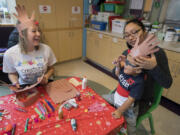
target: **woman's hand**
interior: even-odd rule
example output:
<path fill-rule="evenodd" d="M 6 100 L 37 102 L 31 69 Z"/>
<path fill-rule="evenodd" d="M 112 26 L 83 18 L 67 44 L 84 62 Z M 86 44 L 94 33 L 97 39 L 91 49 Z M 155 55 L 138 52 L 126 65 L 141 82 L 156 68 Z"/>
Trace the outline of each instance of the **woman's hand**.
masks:
<path fill-rule="evenodd" d="M 42 81 L 40 76 L 37 80 L 40 81 L 41 80 L 40 84 L 44 85 L 48 83 L 48 77 L 45 75 L 44 74 Z"/>
<path fill-rule="evenodd" d="M 128 60 L 133 64 L 137 65 L 142 68 L 147 70 L 151 70 L 157 66 L 157 63 L 156 58 L 154 54 L 151 54 L 151 57 L 143 57 L 131 58 L 133 57 L 129 56 L 130 59 Z"/>
<path fill-rule="evenodd" d="M 18 91 L 19 87 L 20 89 L 20 84 L 18 83 L 16 83 L 14 84 L 10 86 L 9 85 L 9 89 L 10 89 L 15 92 Z"/>
<path fill-rule="evenodd" d="M 112 116 L 116 119 L 120 118 L 122 115 L 122 113 L 117 109 L 116 111 L 112 112 Z"/>
<path fill-rule="evenodd" d="M 158 48 L 157 47 L 159 43 L 159 42 L 155 35 L 153 34 L 149 34 L 146 38 L 142 43 L 139 43 L 140 39 L 138 36 L 135 44 L 133 48 L 132 48 L 130 53 L 132 57 L 145 56 L 156 52 L 160 49 Z"/>

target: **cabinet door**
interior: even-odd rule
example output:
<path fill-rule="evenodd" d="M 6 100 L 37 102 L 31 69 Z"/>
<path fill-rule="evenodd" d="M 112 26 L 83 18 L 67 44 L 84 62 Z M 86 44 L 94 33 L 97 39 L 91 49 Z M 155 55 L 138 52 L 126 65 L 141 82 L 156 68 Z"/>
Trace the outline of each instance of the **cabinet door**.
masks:
<path fill-rule="evenodd" d="M 36 0 L 38 9 L 39 19 L 41 29 L 53 29 L 57 28 L 56 21 L 56 14 L 55 1 L 53 0 Z M 41 14 L 39 9 L 40 7 L 43 8 L 43 5 L 45 9 L 45 6 L 49 7 L 50 9 L 48 13 L 42 13 L 41 11 Z"/>
<path fill-rule="evenodd" d="M 16 5 L 18 5 L 18 4 L 22 6 L 23 5 L 24 5 L 29 16 L 31 16 L 33 11 L 35 11 L 35 19 L 39 21 L 39 14 L 38 10 L 39 12 L 37 4 L 37 0 L 16 0 Z"/>
<path fill-rule="evenodd" d="M 68 60 L 72 59 L 71 58 L 71 50 L 70 52 L 71 46 L 70 48 L 71 43 L 71 39 L 72 35 L 71 31 L 65 30 L 67 31 L 63 30 L 65 31 L 59 31 L 58 34 L 58 39 L 59 53 L 58 57 L 59 57 L 60 62 Z"/>
<path fill-rule="evenodd" d="M 99 64 L 100 64 L 106 68 L 108 68 L 108 65 L 111 63 L 110 60 L 111 62 L 110 57 L 110 46 L 111 48 L 110 41 L 110 36 L 101 34 L 99 32 L 98 36 L 99 40 L 99 52 L 97 54 L 98 58 L 97 59 Z"/>
<path fill-rule="evenodd" d="M 72 33 L 71 42 L 70 47 L 71 45 L 71 58 L 73 59 L 82 57 L 82 29 L 78 29 L 80 30 L 74 30 L 70 33 Z"/>
<path fill-rule="evenodd" d="M 175 69 L 176 67 L 176 71 L 173 77 L 173 83 L 169 90 L 168 89 L 167 98 L 168 98 L 177 103 L 180 104 L 180 89 L 179 91 L 180 85 L 180 62 L 176 62 Z"/>
<path fill-rule="evenodd" d="M 57 22 L 57 28 L 67 28 L 78 27 L 82 27 L 83 21 L 83 0 L 55 0 L 56 6 Z"/>
<path fill-rule="evenodd" d="M 92 60 L 95 60 L 94 49 L 95 51 L 95 41 L 94 43 L 95 40 L 93 34 L 96 32 L 87 31 L 87 39 L 86 44 L 87 42 L 86 47 L 86 57 Z"/>
<path fill-rule="evenodd" d="M 122 51 L 121 46 L 121 45 L 118 38 L 114 37 L 112 37 L 111 42 L 111 51 L 110 49 L 111 53 L 111 57 L 109 58 L 111 58 L 111 62 L 112 62 L 117 58 L 119 57 L 117 56 L 120 56 Z M 114 65 L 112 64 L 108 67 L 111 69 L 113 69 Z"/>
<path fill-rule="evenodd" d="M 69 4 L 71 12 L 70 17 L 70 27 L 82 27 L 83 23 L 83 0 L 68 0 L 70 1 Z"/>
<path fill-rule="evenodd" d="M 43 32 L 43 36 L 42 34 L 43 38 L 43 42 L 50 46 L 50 47 L 54 53 L 57 59 L 58 62 L 59 60 L 59 48 L 57 38 L 57 32 Z"/>
<path fill-rule="evenodd" d="M 82 55 L 82 29 L 78 29 L 80 30 L 63 30 L 58 32 L 58 37 L 59 43 L 58 41 L 59 54 L 58 56 L 60 61 L 62 62 L 63 61 L 72 60 L 70 59 L 80 58 Z"/>

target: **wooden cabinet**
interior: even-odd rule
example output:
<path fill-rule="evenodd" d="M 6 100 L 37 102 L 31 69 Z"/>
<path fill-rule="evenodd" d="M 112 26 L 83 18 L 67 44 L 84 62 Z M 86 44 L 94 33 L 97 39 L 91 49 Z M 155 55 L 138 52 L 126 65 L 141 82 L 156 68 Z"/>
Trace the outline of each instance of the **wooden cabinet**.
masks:
<path fill-rule="evenodd" d="M 179 104 L 180 104 L 180 90 L 179 92 L 180 84 L 180 53 L 178 53 L 171 51 L 166 50 L 165 52 L 166 52 L 168 59 L 170 71 L 173 78 L 173 82 L 172 86 L 168 89 L 167 89 L 165 93 L 163 93 L 164 96 L 173 101 Z"/>
<path fill-rule="evenodd" d="M 80 58 L 82 55 L 82 35 L 83 13 L 83 0 L 16 0 L 17 4 L 23 5 L 24 4 L 29 14 L 30 12 L 31 14 L 34 9 L 36 13 L 36 19 L 38 20 L 43 33 L 43 38 L 45 43 L 49 45 L 52 49 L 54 53 L 57 58 L 58 62 L 60 62 L 77 58 Z M 50 8 L 50 12 L 48 13 L 40 13 L 39 7 L 41 6 L 49 6 Z"/>
<path fill-rule="evenodd" d="M 58 42 L 59 48 L 58 58 L 60 62 L 64 61 L 69 60 L 77 58 L 80 58 L 82 55 L 82 30 L 66 30 L 62 31 L 59 31 L 58 34 L 59 44 Z"/>
<path fill-rule="evenodd" d="M 91 60 L 97 64 L 98 64 L 109 70 L 111 70 L 113 67 L 112 61 L 120 55 L 121 55 L 124 50 L 127 49 L 125 42 L 125 40 L 120 38 L 112 37 L 114 36 L 104 34 L 100 32 L 97 32 L 88 30 L 87 33 L 87 38 L 86 57 Z"/>
<path fill-rule="evenodd" d="M 27 11 L 29 16 L 31 16 L 33 11 L 35 11 L 35 16 L 36 20 L 40 21 L 39 20 L 39 13 L 38 15 L 39 11 L 39 8 L 38 10 L 37 3 L 36 4 L 37 0 L 16 0 L 16 4 L 18 5 L 18 4 L 20 5 L 24 5 Z"/>
<path fill-rule="evenodd" d="M 54 0 L 36 0 L 36 8 L 38 8 L 38 13 L 37 13 L 39 16 L 39 22 L 41 29 L 55 29 L 57 28 L 57 24 L 56 19 L 57 18 L 56 15 L 56 11 L 55 4 Z M 41 6 L 49 6 L 50 8 L 50 13 L 40 13 L 39 7 Z"/>
<path fill-rule="evenodd" d="M 56 6 L 57 22 L 57 28 L 67 28 L 82 27 L 83 21 L 83 0 L 55 0 Z"/>
<path fill-rule="evenodd" d="M 94 53 L 96 48 L 95 45 L 95 39 L 94 41 L 95 37 L 94 36 L 95 32 L 87 31 L 87 35 L 86 50 L 86 57 L 92 59 L 90 60 L 96 61 L 96 57 L 95 53 Z"/>
<path fill-rule="evenodd" d="M 112 61 L 114 61 L 117 57 L 118 59 L 118 55 L 119 57 L 127 48 L 125 40 L 120 38 L 114 37 L 112 37 L 111 40 L 111 47 L 110 52 L 111 50 L 111 54 L 110 58 L 112 64 Z M 111 64 L 110 63 L 108 68 L 112 69 L 114 66 L 115 65 Z"/>

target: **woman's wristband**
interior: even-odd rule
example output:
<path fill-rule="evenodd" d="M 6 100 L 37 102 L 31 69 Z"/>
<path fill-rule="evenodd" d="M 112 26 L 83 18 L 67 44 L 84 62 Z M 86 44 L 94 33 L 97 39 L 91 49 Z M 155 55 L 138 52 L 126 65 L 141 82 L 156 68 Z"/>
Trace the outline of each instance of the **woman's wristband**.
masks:
<path fill-rule="evenodd" d="M 11 84 L 14 86 L 15 86 L 20 83 L 18 81 Z"/>

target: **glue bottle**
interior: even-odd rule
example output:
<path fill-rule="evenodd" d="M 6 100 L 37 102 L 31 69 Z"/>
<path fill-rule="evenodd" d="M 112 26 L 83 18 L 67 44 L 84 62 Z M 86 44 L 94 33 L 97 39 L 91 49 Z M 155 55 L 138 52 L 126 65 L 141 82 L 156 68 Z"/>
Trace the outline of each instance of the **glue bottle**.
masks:
<path fill-rule="evenodd" d="M 87 85 L 87 78 L 85 76 L 82 81 L 82 88 L 83 90 L 86 89 Z"/>

